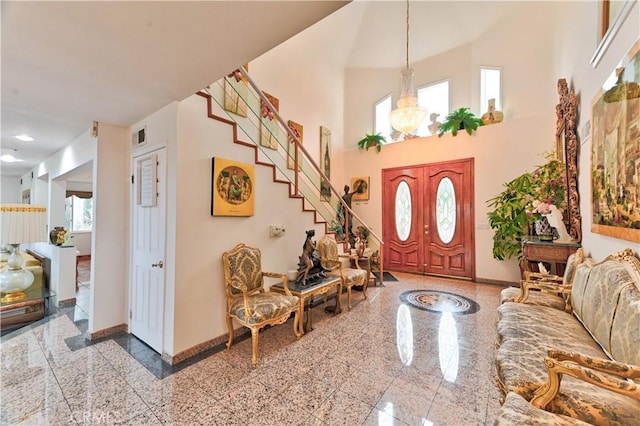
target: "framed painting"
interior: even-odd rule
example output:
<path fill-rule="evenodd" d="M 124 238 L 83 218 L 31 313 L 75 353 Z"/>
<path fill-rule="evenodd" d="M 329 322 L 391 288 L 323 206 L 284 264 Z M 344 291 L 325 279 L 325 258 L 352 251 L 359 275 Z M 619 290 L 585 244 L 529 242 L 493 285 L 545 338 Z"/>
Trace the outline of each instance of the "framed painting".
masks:
<path fill-rule="evenodd" d="M 261 100 L 260 136 L 260 145 L 275 150 L 277 150 L 279 140 L 281 140 L 281 132 L 278 121 L 275 118 L 273 113 L 267 106 L 265 102 Z M 276 111 L 279 111 L 279 100 L 273 96 L 265 92 L 262 93 L 269 101 Z"/>
<path fill-rule="evenodd" d="M 598 44 L 595 52 L 590 61 L 591 65 L 596 68 L 625 21 L 629 15 L 637 0 L 619 0 L 615 1 L 609 0 L 599 0 L 599 11 L 600 23 L 598 31 Z"/>
<path fill-rule="evenodd" d="M 293 138 L 290 136 L 288 137 L 287 160 L 287 167 L 290 169 L 295 169 L 296 155 L 296 146 Z M 287 122 L 289 128 L 296 136 L 302 145 L 303 139 L 303 127 L 302 125 L 291 120 Z M 300 152 L 298 154 L 298 162 L 300 163 L 302 160 L 302 156 Z M 301 171 L 300 164 L 298 166 L 298 171 Z"/>
<path fill-rule="evenodd" d="M 237 69 L 224 78 L 224 109 L 228 111 L 243 117 L 247 117 L 247 105 L 244 99 L 247 99 L 248 93 L 248 86 L 244 78 L 239 69 Z M 248 71 L 248 64 L 244 64 L 243 68 Z"/>
<path fill-rule="evenodd" d="M 331 130 L 326 127 L 322 126 L 320 128 L 320 166 L 325 177 L 330 181 L 331 177 Z M 331 191 L 329 182 L 321 178 L 320 187 L 320 198 L 322 201 L 329 202 L 331 201 Z"/>
<path fill-rule="evenodd" d="M 212 162 L 212 183 L 211 216 L 254 216 L 255 194 L 255 179 L 254 166 L 247 164 L 225 159 L 213 157 Z"/>
<path fill-rule="evenodd" d="M 638 40 L 595 97 L 592 103 L 591 136 L 591 184 L 592 232 L 630 241 L 640 242 L 640 40 Z"/>
<path fill-rule="evenodd" d="M 352 201 L 365 201 L 369 200 L 370 196 L 369 187 L 370 189 L 370 177 L 353 177 L 351 180 L 351 191 L 353 192 Z"/>

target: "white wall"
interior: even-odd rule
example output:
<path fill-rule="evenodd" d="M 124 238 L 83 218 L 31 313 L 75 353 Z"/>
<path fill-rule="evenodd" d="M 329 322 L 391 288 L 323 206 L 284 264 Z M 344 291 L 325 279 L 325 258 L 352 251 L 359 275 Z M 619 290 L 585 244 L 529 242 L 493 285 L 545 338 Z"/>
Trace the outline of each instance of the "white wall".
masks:
<path fill-rule="evenodd" d="M 171 355 L 226 333 L 224 284 L 221 258 L 223 253 L 241 242 L 260 248 L 263 255 L 263 268 L 269 271 L 286 273 L 287 269 L 296 269 L 307 229 L 315 229 L 318 236 L 324 235 L 324 227 L 314 224 L 314 214 L 302 212 L 301 200 L 288 198 L 288 185 L 272 183 L 272 169 L 256 165 L 256 195 L 255 214 L 251 217 L 214 217 L 210 216 L 212 157 L 221 157 L 254 165 L 254 153 L 252 149 L 232 144 L 232 126 L 207 118 L 206 99 L 195 95 L 179 103 L 177 141 L 168 136 L 168 159 L 169 182 L 176 187 L 169 190 L 168 226 L 167 241 L 167 259 L 175 258 L 175 271 L 167 270 L 167 304 L 174 304 L 173 308 L 168 307 L 165 328 L 165 351 Z M 320 125 L 332 130 L 332 181 L 341 186 L 344 179 L 341 153 L 344 111 L 341 104 L 344 94 L 343 59 L 331 57 L 330 45 L 318 50 L 327 54 L 300 55 L 309 44 L 326 45 L 327 40 L 319 36 L 331 23 L 321 22 L 318 27 L 309 29 L 294 39 L 287 41 L 249 64 L 250 74 L 260 88 L 280 99 L 280 113 L 284 120 L 294 120 L 304 126 L 304 145 L 318 163 L 319 158 Z M 267 228 L 272 224 L 285 224 L 286 236 L 270 239 Z M 292 54 L 300 58 L 295 67 L 282 67 L 284 63 L 291 62 Z M 150 133 L 161 124 L 150 125 L 148 120 L 144 120 Z M 167 128 L 160 132 L 172 133 Z"/>
<path fill-rule="evenodd" d="M 0 202 L 3 204 L 18 203 L 22 203 L 21 186 L 19 177 L 9 176 L 2 176 L 1 180 L 0 195 Z"/>
<path fill-rule="evenodd" d="M 75 247 L 78 251 L 78 255 L 91 255 L 92 232 L 88 231 L 76 231 L 71 233 L 71 242 Z"/>
<path fill-rule="evenodd" d="M 91 265 L 92 278 L 88 332 L 91 333 L 127 323 L 128 292 L 129 244 L 129 200 L 130 180 L 129 167 L 129 134 L 128 129 L 100 123 L 99 134 L 95 144 L 96 154 L 93 164 L 94 202 L 94 222 Z"/>
<path fill-rule="evenodd" d="M 264 270 L 285 273 L 289 269 L 296 268 L 298 256 L 301 252 L 306 230 L 314 228 L 319 236 L 324 233 L 324 229 L 313 224 L 313 215 L 302 213 L 301 201 L 288 197 L 288 186 L 272 182 L 272 168 L 255 165 L 256 188 L 255 213 L 252 217 L 211 217 L 210 212 L 212 168 L 212 157 L 220 157 L 254 165 L 254 150 L 232 143 L 232 126 L 211 119 L 206 116 L 206 100 L 198 96 L 192 96 L 178 105 L 178 140 L 176 180 L 176 213 L 177 223 L 175 245 L 175 279 L 174 346 L 165 350 L 171 355 L 228 332 L 224 316 L 226 299 L 223 282 L 222 254 L 240 242 L 262 249 Z M 270 224 L 284 224 L 286 228 L 285 236 L 278 238 L 270 238 L 268 228 Z"/>
<path fill-rule="evenodd" d="M 389 93 L 393 93 L 394 99 L 398 97 L 397 85 L 399 70 L 377 69 L 361 69 L 347 70 L 345 100 L 346 142 L 344 156 L 346 178 L 362 175 L 371 175 L 371 200 L 367 203 L 355 203 L 354 211 L 359 215 L 381 236 L 382 218 L 381 196 L 382 192 L 381 169 L 406 165 L 424 164 L 463 158 L 475 158 L 475 215 L 476 273 L 478 278 L 501 281 L 518 281 L 519 268 L 515 259 L 501 262 L 492 258 L 493 232 L 488 226 L 486 201 L 501 191 L 504 183 L 544 162 L 543 152 L 552 150 L 555 145 L 555 107 L 557 100 L 556 82 L 558 77 L 552 71 L 552 54 L 546 46 L 553 45 L 554 35 L 543 28 L 553 28 L 553 6 L 535 2 L 515 8 L 515 13 L 502 20 L 472 43 L 414 64 L 416 87 L 445 79 L 450 79 L 451 110 L 467 105 L 479 116 L 483 111 L 479 104 L 479 82 L 480 66 L 500 66 L 503 71 L 503 97 L 505 118 L 503 123 L 480 128 L 472 137 L 463 132 L 454 137 L 446 135 L 441 138 L 435 136 L 391 144 L 382 148 L 381 153 L 357 150 L 356 141 L 373 128 L 373 103 Z"/>
<path fill-rule="evenodd" d="M 634 6 L 622 27 L 595 70 L 590 64 L 590 60 L 597 47 L 598 2 L 563 2 L 562 16 L 569 18 L 558 22 L 558 31 L 564 41 L 556 53 L 555 60 L 558 74 L 566 76 L 569 83 L 574 86 L 579 102 L 578 130 L 581 144 L 579 152 L 579 181 L 580 207 L 582 218 L 582 243 L 585 248 L 596 260 L 600 260 L 613 252 L 629 247 L 640 254 L 640 245 L 636 242 L 627 241 L 597 234 L 591 232 L 590 171 L 591 146 L 584 129 L 585 124 L 591 119 L 591 104 L 601 86 L 634 44 L 640 37 L 640 4 L 636 1 Z"/>

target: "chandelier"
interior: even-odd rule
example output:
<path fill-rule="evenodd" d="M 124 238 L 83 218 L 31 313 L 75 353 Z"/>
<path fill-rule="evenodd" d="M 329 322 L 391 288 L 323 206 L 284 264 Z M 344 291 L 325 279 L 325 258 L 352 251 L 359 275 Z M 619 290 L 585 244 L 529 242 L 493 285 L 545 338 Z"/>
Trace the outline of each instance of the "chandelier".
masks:
<path fill-rule="evenodd" d="M 413 69 L 409 67 L 409 0 L 406 0 L 406 68 L 401 71 L 402 90 L 400 98 L 397 102 L 397 108 L 390 113 L 389 118 L 390 123 L 394 129 L 408 134 L 419 128 L 428 115 L 426 109 L 419 106 L 414 92 L 413 83 Z"/>

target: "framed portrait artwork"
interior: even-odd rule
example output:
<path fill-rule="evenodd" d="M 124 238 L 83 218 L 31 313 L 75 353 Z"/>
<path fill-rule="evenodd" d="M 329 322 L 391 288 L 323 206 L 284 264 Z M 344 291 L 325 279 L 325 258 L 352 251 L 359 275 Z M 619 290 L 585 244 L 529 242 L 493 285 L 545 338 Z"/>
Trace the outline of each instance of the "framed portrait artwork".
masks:
<path fill-rule="evenodd" d="M 621 63 L 614 71 L 603 87 L 596 95 L 592 103 L 591 136 L 591 186 L 592 232 L 635 242 L 640 242 L 640 40 L 638 40 Z"/>
<path fill-rule="evenodd" d="M 236 161 L 214 157 L 212 160 L 212 183 L 211 216 L 254 216 L 255 194 L 255 179 L 254 166 Z"/>
<path fill-rule="evenodd" d="M 369 187 L 370 189 L 370 177 L 355 177 L 351 178 L 351 191 L 353 192 L 352 201 L 365 201 L 369 200 L 370 196 Z"/>
<path fill-rule="evenodd" d="M 290 136 L 288 137 L 287 160 L 287 167 L 292 170 L 295 169 L 296 155 L 296 146 L 293 138 Z M 303 139 L 303 127 L 302 125 L 291 120 L 287 122 L 289 128 L 296 136 L 302 145 Z M 298 151 L 298 170 L 301 171 L 300 165 L 301 160 L 302 162 L 302 153 Z"/>
<path fill-rule="evenodd" d="M 278 141 L 281 140 L 281 130 L 278 122 L 275 118 L 273 112 L 270 110 L 265 102 L 261 100 L 260 134 L 260 145 L 274 150 L 278 150 Z M 263 94 L 275 109 L 275 111 L 279 111 L 279 100 L 273 96 L 263 91 Z"/>
<path fill-rule="evenodd" d="M 330 180 L 331 178 L 331 130 L 326 127 L 322 126 L 320 128 L 320 166 L 324 175 Z M 329 202 L 331 201 L 331 191 L 329 183 L 321 178 L 320 187 L 320 198 L 322 201 Z"/>

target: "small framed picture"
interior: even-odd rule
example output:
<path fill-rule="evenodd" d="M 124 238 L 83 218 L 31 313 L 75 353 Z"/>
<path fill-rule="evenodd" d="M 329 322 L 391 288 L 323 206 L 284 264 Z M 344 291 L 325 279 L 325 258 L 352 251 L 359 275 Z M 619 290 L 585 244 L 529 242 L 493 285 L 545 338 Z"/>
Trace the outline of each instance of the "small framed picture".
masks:
<path fill-rule="evenodd" d="M 369 200 L 370 196 L 369 187 L 370 177 L 353 177 L 351 180 L 351 190 L 353 193 L 352 201 L 365 201 Z"/>

